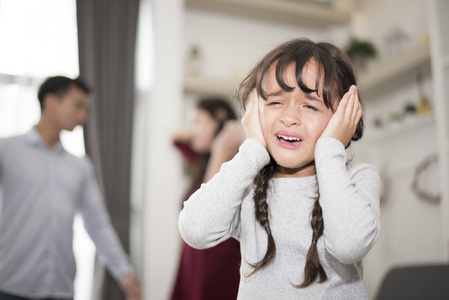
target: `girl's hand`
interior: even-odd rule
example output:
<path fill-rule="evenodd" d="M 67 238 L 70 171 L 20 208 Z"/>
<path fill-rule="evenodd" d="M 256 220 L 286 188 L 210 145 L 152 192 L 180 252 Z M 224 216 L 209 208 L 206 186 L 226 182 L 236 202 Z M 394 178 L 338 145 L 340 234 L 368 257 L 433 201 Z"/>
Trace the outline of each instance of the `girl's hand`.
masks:
<path fill-rule="evenodd" d="M 266 148 L 266 143 L 264 138 L 262 132 L 260 121 L 259 108 L 259 96 L 255 88 L 251 93 L 248 102 L 247 106 L 246 111 L 242 119 L 242 122 L 247 139 L 255 139 L 261 143 Z"/>
<path fill-rule="evenodd" d="M 362 110 L 361 105 L 359 101 L 357 88 L 353 84 L 349 90 L 343 97 L 338 106 L 336 111 L 330 120 L 327 126 L 320 137 L 332 137 L 338 140 L 346 147 L 350 141 L 355 132 L 357 125 L 361 118 L 363 113 Z"/>

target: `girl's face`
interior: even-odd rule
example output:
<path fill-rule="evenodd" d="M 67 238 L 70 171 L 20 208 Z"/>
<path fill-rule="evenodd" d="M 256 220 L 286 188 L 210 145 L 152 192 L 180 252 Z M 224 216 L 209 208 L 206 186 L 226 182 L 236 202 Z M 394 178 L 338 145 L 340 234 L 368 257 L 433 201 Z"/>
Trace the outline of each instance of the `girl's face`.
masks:
<path fill-rule="evenodd" d="M 217 130 L 219 125 L 217 121 L 205 110 L 197 108 L 193 129 L 193 134 L 192 147 L 196 152 L 201 153 L 205 153 L 210 152 L 215 134 Z"/>
<path fill-rule="evenodd" d="M 318 94 L 314 92 L 307 94 L 300 89 L 296 81 L 295 64 L 291 64 L 284 73 L 284 80 L 287 85 L 295 88 L 289 92 L 282 90 L 275 78 L 275 63 L 268 70 L 262 83 L 262 87 L 267 96 L 266 102 L 261 98 L 259 105 L 261 126 L 268 150 L 278 165 L 275 177 L 299 177 L 315 175 L 314 152 L 316 143 L 333 115 L 333 111 L 325 106 L 322 93 Z M 302 73 L 302 82 L 311 89 L 315 89 L 316 81 L 318 74 L 318 65 L 312 60 L 304 66 Z M 319 78 L 318 92 L 322 90 L 323 78 Z"/>

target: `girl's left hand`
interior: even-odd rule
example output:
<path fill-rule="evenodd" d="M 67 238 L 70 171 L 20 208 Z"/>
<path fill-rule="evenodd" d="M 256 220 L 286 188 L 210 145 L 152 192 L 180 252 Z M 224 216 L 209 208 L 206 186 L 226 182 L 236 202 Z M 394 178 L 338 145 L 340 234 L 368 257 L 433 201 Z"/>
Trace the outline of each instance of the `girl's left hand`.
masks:
<path fill-rule="evenodd" d="M 257 92 L 256 88 L 254 88 L 249 97 L 245 113 L 241 121 L 247 138 L 250 139 L 254 139 L 258 141 L 262 146 L 266 148 L 266 142 L 262 132 L 260 120 L 260 109 L 259 104 L 260 98 Z"/>
<path fill-rule="evenodd" d="M 363 113 L 362 111 L 361 104 L 358 97 L 358 92 L 356 86 L 352 85 L 347 93 L 344 95 L 339 104 L 336 111 L 331 118 L 327 126 L 320 137 L 330 137 L 334 138 L 338 140 L 346 147 L 350 141 L 355 132 L 357 125 L 361 118 Z"/>

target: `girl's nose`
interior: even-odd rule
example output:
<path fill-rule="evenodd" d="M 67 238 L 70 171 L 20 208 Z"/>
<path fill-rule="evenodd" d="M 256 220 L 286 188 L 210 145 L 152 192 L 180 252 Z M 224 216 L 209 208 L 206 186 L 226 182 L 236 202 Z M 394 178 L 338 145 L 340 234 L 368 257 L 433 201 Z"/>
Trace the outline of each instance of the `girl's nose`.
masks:
<path fill-rule="evenodd" d="M 282 115 L 280 119 L 281 122 L 287 127 L 296 126 L 300 124 L 300 120 L 299 115 L 294 112 L 285 111 Z"/>

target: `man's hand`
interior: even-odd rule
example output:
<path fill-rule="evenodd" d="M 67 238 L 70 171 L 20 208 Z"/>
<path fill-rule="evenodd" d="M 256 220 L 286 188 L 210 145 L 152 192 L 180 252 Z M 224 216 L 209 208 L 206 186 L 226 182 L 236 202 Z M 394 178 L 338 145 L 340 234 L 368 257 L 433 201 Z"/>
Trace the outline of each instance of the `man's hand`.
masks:
<path fill-rule="evenodd" d="M 358 122 L 359 122 L 363 114 L 360 102 L 358 97 L 358 93 L 357 89 L 353 84 L 349 90 L 343 97 L 340 102 L 335 113 L 331 118 L 327 126 L 320 137 L 332 137 L 338 140 L 346 147 L 349 143 L 356 130 Z"/>
<path fill-rule="evenodd" d="M 120 280 L 120 285 L 126 296 L 126 300 L 140 300 L 142 299 L 142 295 L 141 288 L 139 283 L 132 273 L 127 273 L 121 277 Z"/>
<path fill-rule="evenodd" d="M 259 101 L 259 96 L 255 88 L 251 93 L 249 97 L 245 114 L 242 119 L 242 122 L 246 136 L 249 140 L 249 138 L 255 139 L 261 143 L 266 148 L 266 142 L 263 135 L 260 122 Z"/>

